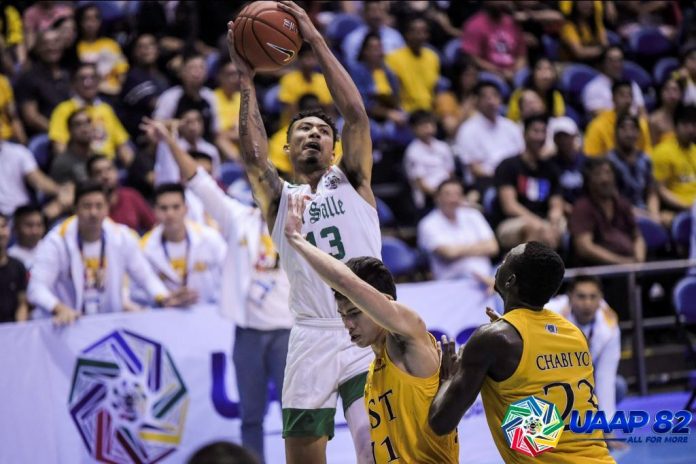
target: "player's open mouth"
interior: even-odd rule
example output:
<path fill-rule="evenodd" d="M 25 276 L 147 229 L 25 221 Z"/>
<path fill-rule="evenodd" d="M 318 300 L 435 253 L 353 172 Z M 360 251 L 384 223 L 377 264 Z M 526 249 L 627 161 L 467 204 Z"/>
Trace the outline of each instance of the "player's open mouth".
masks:
<path fill-rule="evenodd" d="M 361 337 L 358 335 L 350 335 L 351 341 L 351 342 L 355 342 Z"/>
<path fill-rule="evenodd" d="M 320 145 L 318 142 L 312 142 L 314 141 L 310 142 L 307 142 L 303 147 L 303 149 L 311 149 L 315 150 L 320 151 L 321 146 Z"/>

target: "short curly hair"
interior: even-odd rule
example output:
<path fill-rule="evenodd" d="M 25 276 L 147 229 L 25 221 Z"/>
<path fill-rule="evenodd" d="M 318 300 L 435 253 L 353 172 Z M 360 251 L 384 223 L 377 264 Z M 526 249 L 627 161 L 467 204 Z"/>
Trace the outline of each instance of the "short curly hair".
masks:
<path fill-rule="evenodd" d="M 523 253 L 518 255 L 512 255 L 508 258 L 510 269 L 516 276 L 516 285 L 518 289 L 518 295 L 523 302 L 536 306 L 543 306 L 555 295 L 562 283 L 565 271 L 565 267 L 562 259 L 553 249 L 539 242 L 533 241 L 527 243 Z"/>
<path fill-rule="evenodd" d="M 290 122 L 286 134 L 286 141 L 289 141 L 290 137 L 293 127 L 296 122 L 305 118 L 312 117 L 316 117 L 324 121 L 332 130 L 333 137 L 333 141 L 334 147 L 338 139 L 338 130 L 334 121 L 332 117 L 320 109 L 312 109 L 310 110 L 302 111 L 295 115 Z"/>

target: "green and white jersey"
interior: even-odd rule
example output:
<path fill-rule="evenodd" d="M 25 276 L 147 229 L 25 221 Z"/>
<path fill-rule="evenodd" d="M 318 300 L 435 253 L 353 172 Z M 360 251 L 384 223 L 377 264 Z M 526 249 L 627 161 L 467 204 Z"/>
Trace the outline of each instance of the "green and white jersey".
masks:
<path fill-rule="evenodd" d="M 333 291 L 297 252 L 289 244 L 284 234 L 289 194 L 307 195 L 311 198 L 306 204 L 302 233 L 308 241 L 334 257 L 344 262 L 354 257 L 369 256 L 381 259 L 381 233 L 376 209 L 365 201 L 350 183 L 342 170 L 336 166 L 332 166 L 321 178 L 314 194 L 308 184 L 298 185 L 284 183 L 281 200 L 272 235 L 280 256 L 280 263 L 290 281 L 289 307 L 299 320 L 308 318 L 339 319 Z"/>

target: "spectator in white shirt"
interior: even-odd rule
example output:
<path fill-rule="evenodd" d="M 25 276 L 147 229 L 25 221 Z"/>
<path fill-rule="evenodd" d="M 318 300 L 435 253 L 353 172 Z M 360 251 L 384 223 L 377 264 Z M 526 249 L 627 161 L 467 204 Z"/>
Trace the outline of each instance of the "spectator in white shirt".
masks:
<path fill-rule="evenodd" d="M 582 92 L 582 100 L 586 112 L 592 114 L 596 114 L 604 110 L 609 110 L 614 108 L 612 93 L 612 86 L 614 83 L 624 79 L 624 55 L 622 49 L 618 46 L 609 46 L 603 55 L 602 62 L 602 72 L 587 83 Z M 636 82 L 632 80 L 631 85 L 633 96 L 633 102 L 632 111 L 644 110 L 645 105 L 642 91 Z"/>
<path fill-rule="evenodd" d="M 436 190 L 442 182 L 452 177 L 454 173 L 454 160 L 451 148 L 448 144 L 435 138 L 437 129 L 435 116 L 430 112 L 419 110 L 411 114 L 409 123 L 416 138 L 407 146 L 405 154 L 405 172 L 410 182 L 415 204 L 419 209 L 432 205 L 432 200 Z"/>
<path fill-rule="evenodd" d="M 477 112 L 461 125 L 457 133 L 455 147 L 458 155 L 468 170 L 471 177 L 467 181 L 473 183 L 481 193 L 493 184 L 492 177 L 498 164 L 504 159 L 518 154 L 523 151 L 525 146 L 521 129 L 513 121 L 500 115 L 501 103 L 501 95 L 497 85 L 487 81 L 483 81 L 478 83 L 474 93 L 478 96 Z"/>
<path fill-rule="evenodd" d="M 353 68 L 358 59 L 358 55 L 365 36 L 369 33 L 374 33 L 379 35 L 383 50 L 384 55 L 406 45 L 400 32 L 386 25 L 388 2 L 382 1 L 370 1 L 368 2 L 363 2 L 363 9 L 362 14 L 365 24 L 358 27 L 349 33 L 344 39 L 342 45 L 343 57 L 348 65 L 349 69 Z"/>
<path fill-rule="evenodd" d="M 30 271 L 34 261 L 38 244 L 46 231 L 45 221 L 40 208 L 31 204 L 21 206 L 15 210 L 13 221 L 13 226 L 15 237 L 15 243 L 8 250 L 8 255 L 22 262 L 26 269 Z"/>
<path fill-rule="evenodd" d="M 166 183 L 157 187 L 155 191 L 155 211 L 159 224 L 142 237 L 140 244 L 144 255 L 170 292 L 186 287 L 198 295 L 198 301 L 211 304 L 217 303 L 219 298 L 222 266 L 227 250 L 227 246 L 217 231 L 203 224 L 186 220 L 187 212 L 184 186 L 179 183 Z M 143 290 L 135 286 L 136 291 L 143 294 Z"/>
<path fill-rule="evenodd" d="M 595 385 L 595 392 L 599 405 L 598 409 L 603 411 L 610 421 L 616 411 L 616 404 L 621 401 L 626 391 L 626 381 L 617 374 L 621 353 L 621 336 L 616 312 L 607 305 L 603 298 L 602 287 L 600 281 L 596 276 L 577 276 L 570 284 L 566 294 L 553 299 L 546 307 L 561 314 L 583 331 L 587 339 L 594 367 Z"/>
<path fill-rule="evenodd" d="M 22 145 L 6 141 L 0 141 L 0 213 L 8 217 L 12 216 L 17 207 L 31 202 L 32 199 L 27 185 L 48 196 L 57 196 L 61 191 L 61 187 L 41 171 L 32 153 Z M 62 196 L 46 205 L 44 210 L 48 217 L 52 219 L 58 216 L 69 207 L 70 199 L 62 202 Z"/>
<path fill-rule="evenodd" d="M 422 219 L 418 226 L 418 245 L 428 253 L 434 278 L 439 280 L 465 278 L 473 279 L 488 286 L 492 274 L 491 257 L 497 255 L 499 248 L 493 231 L 479 210 L 464 205 L 463 187 L 460 182 L 454 179 L 450 179 L 441 183 L 436 192 L 436 202 L 437 208 Z"/>
<path fill-rule="evenodd" d="M 210 156 L 213 161 L 213 177 L 218 177 L 220 168 L 220 155 L 218 149 L 204 138 L 204 120 L 200 111 L 195 109 L 189 109 L 175 115 L 178 116 L 178 123 L 175 124 L 175 129 L 178 133 L 178 143 L 185 150 L 189 152 L 194 151 L 204 153 Z M 178 182 L 180 179 L 179 169 L 173 157 L 171 152 L 165 143 L 157 141 L 156 158 L 154 170 L 155 186 L 164 183 Z"/>

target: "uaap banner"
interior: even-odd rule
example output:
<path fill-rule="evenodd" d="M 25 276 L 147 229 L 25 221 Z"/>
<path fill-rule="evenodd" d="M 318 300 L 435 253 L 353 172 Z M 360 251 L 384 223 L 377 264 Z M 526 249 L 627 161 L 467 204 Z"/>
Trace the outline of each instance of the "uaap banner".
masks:
<path fill-rule="evenodd" d="M 187 310 L 165 309 L 134 313 L 105 314 L 84 318 L 72 327 L 57 329 L 47 320 L 0 326 L 0 463 L 77 463 L 100 462 L 129 463 L 181 463 L 203 444 L 220 439 L 239 441 L 239 409 L 235 378 L 230 354 L 233 341 L 233 324 L 220 316 L 216 308 L 203 306 Z M 431 330 L 464 341 L 476 327 L 486 322 L 485 306 L 491 303 L 465 281 L 399 285 L 398 298 L 419 311 Z M 459 426 L 463 462 L 495 462 L 498 458 L 478 400 Z M 265 422 L 266 432 L 277 436 L 282 428 L 279 404 L 274 401 L 269 408 Z"/>

